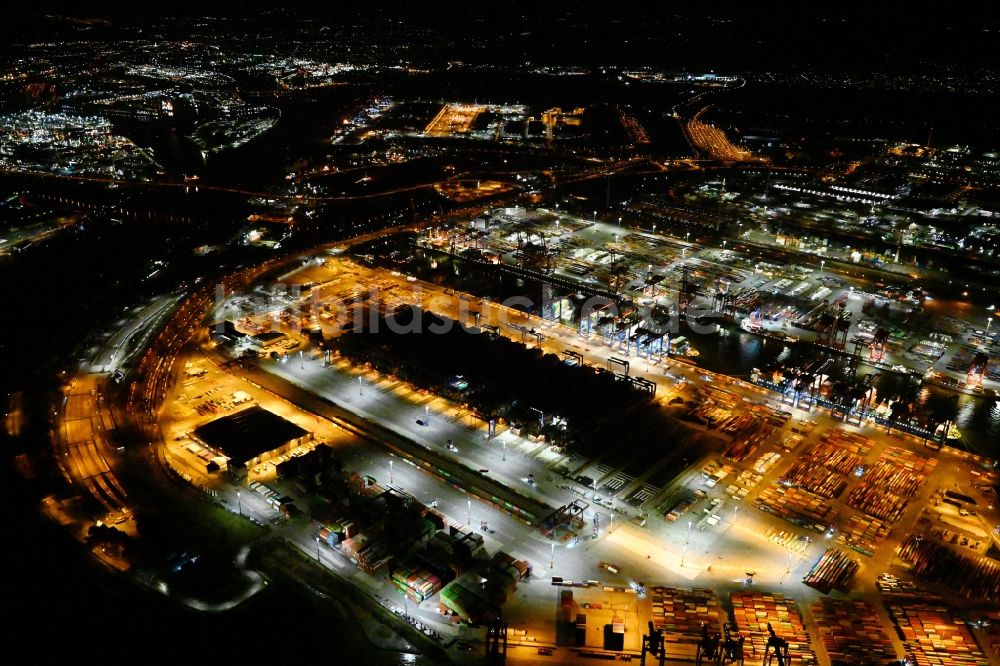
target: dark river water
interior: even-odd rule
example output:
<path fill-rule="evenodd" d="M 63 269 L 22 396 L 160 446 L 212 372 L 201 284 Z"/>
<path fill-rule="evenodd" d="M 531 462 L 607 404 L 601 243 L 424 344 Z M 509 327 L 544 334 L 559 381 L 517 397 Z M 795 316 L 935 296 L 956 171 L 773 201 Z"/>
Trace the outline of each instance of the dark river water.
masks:
<path fill-rule="evenodd" d="M 829 354 L 808 344 L 788 343 L 763 337 L 732 328 L 727 336 L 691 335 L 692 343 L 699 351 L 698 362 L 700 366 L 714 371 L 737 376 L 748 376 L 753 368 L 767 369 L 783 363 L 792 366 L 797 366 L 815 358 L 825 358 Z M 994 398 L 964 394 L 926 383 L 917 391 L 917 411 L 935 395 L 957 397 L 957 412 L 956 425 L 962 433 L 963 439 L 971 450 L 995 456 L 1000 454 L 1000 403 Z M 899 373 L 880 371 L 880 375 L 874 383 L 880 399 L 905 394 L 908 377 Z M 846 358 L 835 354 L 836 367 L 842 372 L 846 365 Z M 876 370 L 862 364 L 858 374 L 868 374 Z"/>

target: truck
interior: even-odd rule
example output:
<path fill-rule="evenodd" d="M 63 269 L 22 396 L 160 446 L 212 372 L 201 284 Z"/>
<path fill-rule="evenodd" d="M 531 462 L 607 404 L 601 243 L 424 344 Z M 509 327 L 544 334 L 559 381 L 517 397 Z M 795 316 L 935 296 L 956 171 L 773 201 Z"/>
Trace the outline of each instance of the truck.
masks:
<path fill-rule="evenodd" d="M 688 511 L 695 502 L 695 497 L 690 495 L 689 495 L 682 498 L 667 511 L 665 517 L 668 522 L 674 522 L 682 515 Z"/>

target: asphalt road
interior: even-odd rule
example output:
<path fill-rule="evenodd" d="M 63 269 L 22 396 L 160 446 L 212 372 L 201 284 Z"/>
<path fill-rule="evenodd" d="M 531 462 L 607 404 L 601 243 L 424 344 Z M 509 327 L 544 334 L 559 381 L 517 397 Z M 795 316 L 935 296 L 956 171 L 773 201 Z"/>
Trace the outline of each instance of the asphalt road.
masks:
<path fill-rule="evenodd" d="M 382 425 L 383 421 L 398 426 L 405 418 L 398 414 L 380 422 L 367 419 L 341 406 L 328 396 L 332 393 L 326 389 L 311 393 L 282 376 L 250 366 L 242 371 L 248 379 L 313 413 L 344 425 L 353 434 L 386 447 L 397 456 L 420 464 L 437 473 L 442 470 L 480 497 L 492 501 L 491 496 L 521 507 L 529 514 L 529 522 L 536 524 L 542 518 L 552 512 L 553 508 L 541 500 L 512 490 L 505 485 L 491 478 L 488 473 L 480 473 L 478 468 L 474 469 L 447 457 L 436 451 L 427 443 L 419 443 L 395 430 Z M 418 411 L 413 420 L 415 427 L 426 428 L 433 432 L 437 416 L 432 416 L 427 426 L 419 426 L 416 421 L 420 416 Z M 310 366 L 318 366 L 318 361 L 310 359 Z"/>

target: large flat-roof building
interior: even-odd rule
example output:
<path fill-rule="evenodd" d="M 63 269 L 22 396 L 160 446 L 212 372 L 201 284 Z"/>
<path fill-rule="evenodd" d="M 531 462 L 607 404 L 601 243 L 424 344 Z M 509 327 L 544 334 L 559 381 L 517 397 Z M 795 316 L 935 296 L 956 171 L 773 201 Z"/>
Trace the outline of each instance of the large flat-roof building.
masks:
<path fill-rule="evenodd" d="M 279 457 L 310 440 L 313 434 L 289 421 L 257 405 L 253 405 L 236 413 L 218 418 L 195 429 L 192 434 L 200 443 L 228 459 L 229 470 L 235 477 L 242 478 L 247 475 L 247 470 L 271 459 Z"/>
<path fill-rule="evenodd" d="M 215 340 L 225 344 L 239 342 L 247 338 L 248 335 L 238 330 L 233 322 L 228 320 L 224 320 L 212 324 L 208 327 L 209 333 Z"/>
<path fill-rule="evenodd" d="M 250 336 L 250 345 L 259 349 L 267 349 L 276 345 L 287 341 L 287 335 L 278 331 L 267 331 Z"/>

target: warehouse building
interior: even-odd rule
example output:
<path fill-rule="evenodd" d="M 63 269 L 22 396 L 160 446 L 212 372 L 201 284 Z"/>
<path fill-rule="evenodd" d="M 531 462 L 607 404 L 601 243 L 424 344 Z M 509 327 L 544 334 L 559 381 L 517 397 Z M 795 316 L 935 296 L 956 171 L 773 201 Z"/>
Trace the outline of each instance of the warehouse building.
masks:
<path fill-rule="evenodd" d="M 253 405 L 241 411 L 222 417 L 196 428 L 192 433 L 192 437 L 209 449 L 227 459 L 229 471 L 238 479 L 244 479 L 253 468 L 268 464 L 270 460 L 278 458 L 311 440 L 312 434 L 295 424 L 257 405 Z"/>

